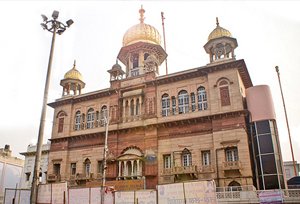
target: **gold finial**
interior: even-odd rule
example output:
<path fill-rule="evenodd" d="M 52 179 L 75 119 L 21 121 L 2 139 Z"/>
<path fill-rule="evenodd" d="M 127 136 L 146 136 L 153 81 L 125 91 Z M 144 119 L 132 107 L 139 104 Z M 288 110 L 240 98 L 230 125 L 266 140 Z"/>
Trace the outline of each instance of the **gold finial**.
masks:
<path fill-rule="evenodd" d="M 140 22 L 140 23 L 144 23 L 145 16 L 144 18 L 145 9 L 144 11 L 142 4 L 141 6 L 141 9 L 139 10 L 140 16 L 140 20 L 139 18 Z"/>
<path fill-rule="evenodd" d="M 216 25 L 219 26 L 219 21 L 217 16 L 216 19 Z"/>
<path fill-rule="evenodd" d="M 73 69 L 75 69 L 76 65 L 76 60 L 74 60 Z"/>

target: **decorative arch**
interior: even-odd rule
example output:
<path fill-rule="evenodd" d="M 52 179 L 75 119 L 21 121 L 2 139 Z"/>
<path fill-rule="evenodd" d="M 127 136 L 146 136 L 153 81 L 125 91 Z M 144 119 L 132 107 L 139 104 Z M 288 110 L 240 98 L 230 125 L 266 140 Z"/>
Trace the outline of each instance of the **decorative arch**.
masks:
<path fill-rule="evenodd" d="M 206 90 L 204 86 L 199 86 L 201 87 L 198 87 L 197 91 L 198 105 L 198 109 L 199 111 L 206 110 L 207 110 L 208 106 L 207 101 L 207 94 Z"/>
<path fill-rule="evenodd" d="M 230 84 L 234 83 L 232 82 L 230 82 L 228 78 L 223 77 L 219 79 L 218 78 L 216 86 L 219 87 L 220 98 L 221 106 L 227 106 L 231 105 L 230 96 L 230 92 L 229 88 Z"/>
<path fill-rule="evenodd" d="M 125 180 L 132 179 L 132 180 L 136 179 L 140 179 L 142 178 L 143 160 L 142 161 L 143 154 L 142 150 L 139 147 L 135 146 L 129 146 L 123 150 L 117 160 L 118 164 L 118 179 L 121 180 Z"/>
<path fill-rule="evenodd" d="M 62 110 L 61 110 L 57 113 L 56 118 L 60 117 L 64 117 L 67 116 L 66 112 Z"/>
<path fill-rule="evenodd" d="M 57 128 L 58 133 L 62 133 L 64 129 L 64 120 L 67 115 L 65 111 L 62 110 L 58 112 L 56 117 L 58 121 L 58 130 Z"/>
<path fill-rule="evenodd" d="M 178 92 L 178 110 L 179 114 L 181 114 L 188 113 L 189 111 L 189 95 L 187 91 L 186 90 L 182 90 Z"/>
<path fill-rule="evenodd" d="M 94 125 L 95 113 L 93 108 L 89 108 L 87 112 L 87 123 L 86 121 L 87 125 L 87 129 L 95 128 L 94 127 Z"/>
<path fill-rule="evenodd" d="M 166 93 L 165 92 L 162 96 L 161 101 L 162 110 L 162 114 L 163 118 L 164 116 L 168 116 L 170 112 L 170 98 L 168 94 Z"/>
<path fill-rule="evenodd" d="M 124 149 L 123 150 L 121 153 L 122 155 L 129 154 L 133 154 L 138 156 L 142 156 L 143 154 L 143 152 L 139 147 L 135 146 L 131 145 L 133 146 L 130 146 Z"/>

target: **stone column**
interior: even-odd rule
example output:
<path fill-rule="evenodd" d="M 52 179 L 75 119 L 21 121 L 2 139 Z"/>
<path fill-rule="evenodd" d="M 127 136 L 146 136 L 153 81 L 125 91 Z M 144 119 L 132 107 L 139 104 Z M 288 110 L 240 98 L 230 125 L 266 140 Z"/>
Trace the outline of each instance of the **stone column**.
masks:
<path fill-rule="evenodd" d="M 119 161 L 118 164 L 119 165 L 118 176 L 120 179 L 121 175 L 121 167 L 122 161 Z"/>
<path fill-rule="evenodd" d="M 135 175 L 133 174 L 134 166 L 134 160 L 131 160 L 131 168 L 132 166 L 131 171 L 131 176 Z"/>
<path fill-rule="evenodd" d="M 123 161 L 124 165 L 123 172 L 123 176 L 127 176 L 128 175 L 127 171 L 128 173 L 127 161 Z"/>
<path fill-rule="evenodd" d="M 137 164 L 137 175 L 140 175 L 140 167 L 139 166 L 140 160 L 136 160 Z"/>

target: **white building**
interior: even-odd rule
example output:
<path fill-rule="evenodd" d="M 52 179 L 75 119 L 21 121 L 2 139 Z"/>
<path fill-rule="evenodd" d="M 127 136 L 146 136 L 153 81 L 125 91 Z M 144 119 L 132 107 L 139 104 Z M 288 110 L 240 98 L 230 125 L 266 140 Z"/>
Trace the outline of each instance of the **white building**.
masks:
<path fill-rule="evenodd" d="M 9 145 L 5 145 L 5 147 L 4 148 L 0 148 L 0 204 L 2 203 L 5 190 L 5 188 L 13 188 L 20 187 L 20 182 L 23 168 L 24 162 L 22 159 L 12 156 L 12 152 Z"/>
<path fill-rule="evenodd" d="M 32 183 L 34 166 L 35 161 L 36 153 L 37 146 L 35 145 L 30 144 L 27 148 L 27 152 L 20 153 L 20 154 L 25 156 L 24 170 L 23 173 L 21 181 L 21 188 L 30 188 Z M 50 147 L 50 143 L 46 143 L 48 144 L 43 144 L 42 148 L 42 152 L 40 166 L 41 171 L 40 176 L 40 183 L 46 183 L 47 174 L 48 162 L 48 158 Z"/>
<path fill-rule="evenodd" d="M 299 176 L 300 168 L 300 164 L 295 161 L 296 165 L 296 167 L 297 175 L 294 174 L 294 168 L 293 161 L 284 161 L 284 166 L 286 178 L 286 180 L 288 180 L 293 177 L 295 176 Z"/>

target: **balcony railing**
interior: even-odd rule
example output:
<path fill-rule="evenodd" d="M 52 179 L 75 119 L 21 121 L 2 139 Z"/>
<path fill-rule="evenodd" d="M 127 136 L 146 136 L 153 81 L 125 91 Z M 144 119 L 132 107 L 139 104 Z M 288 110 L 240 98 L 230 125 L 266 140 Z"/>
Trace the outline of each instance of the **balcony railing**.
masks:
<path fill-rule="evenodd" d="M 53 182 L 60 181 L 61 177 L 59 174 L 49 174 L 47 175 L 47 179 L 49 182 Z"/>
<path fill-rule="evenodd" d="M 223 162 L 223 170 L 240 170 L 241 168 L 241 162 L 239 161 L 225 161 L 227 162 Z"/>
<path fill-rule="evenodd" d="M 93 179 L 93 173 L 88 174 L 78 173 L 76 175 L 76 180 L 88 180 Z"/>
<path fill-rule="evenodd" d="M 161 174 L 164 175 L 169 175 L 182 174 L 186 174 L 197 173 L 197 167 L 196 165 L 192 165 L 190 166 L 177 166 L 169 168 L 162 169 L 162 170 Z"/>
<path fill-rule="evenodd" d="M 203 165 L 199 167 L 198 170 L 199 173 L 209 173 L 214 172 L 214 169 L 212 165 Z"/>

